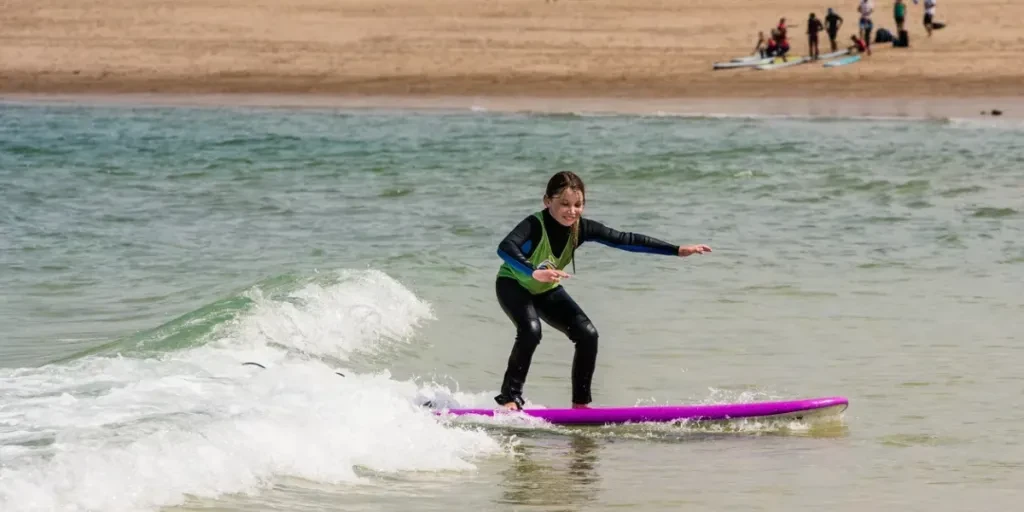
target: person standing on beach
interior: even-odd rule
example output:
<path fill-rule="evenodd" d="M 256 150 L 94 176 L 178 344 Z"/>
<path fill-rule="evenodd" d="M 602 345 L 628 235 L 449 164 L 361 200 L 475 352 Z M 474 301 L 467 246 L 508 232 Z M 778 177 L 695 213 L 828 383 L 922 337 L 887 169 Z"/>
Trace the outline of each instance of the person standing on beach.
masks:
<path fill-rule="evenodd" d="M 858 9 L 860 16 L 859 28 L 861 33 L 861 38 L 867 46 L 866 55 L 871 56 L 871 49 L 870 45 L 871 41 L 871 33 L 873 29 L 873 23 L 871 17 L 873 10 L 873 3 L 869 0 L 861 0 Z"/>
<path fill-rule="evenodd" d="M 834 12 L 833 8 L 828 8 L 825 20 L 826 31 L 829 37 L 831 46 L 831 51 L 833 52 L 837 51 L 837 39 L 838 32 L 843 23 L 843 18 Z"/>
<path fill-rule="evenodd" d="M 812 12 L 809 16 L 807 29 L 807 33 L 809 42 L 809 55 L 813 60 L 817 60 L 819 57 L 819 47 L 818 36 L 819 32 L 823 30 L 823 26 L 820 20 L 816 18 L 816 15 Z"/>
<path fill-rule="evenodd" d="M 898 32 L 902 32 L 904 30 L 904 26 L 906 11 L 906 5 L 903 0 L 896 0 L 894 6 L 894 18 Z"/>
<path fill-rule="evenodd" d="M 929 37 L 932 36 L 934 17 L 936 10 L 936 0 L 924 0 L 925 13 L 923 22 Z"/>

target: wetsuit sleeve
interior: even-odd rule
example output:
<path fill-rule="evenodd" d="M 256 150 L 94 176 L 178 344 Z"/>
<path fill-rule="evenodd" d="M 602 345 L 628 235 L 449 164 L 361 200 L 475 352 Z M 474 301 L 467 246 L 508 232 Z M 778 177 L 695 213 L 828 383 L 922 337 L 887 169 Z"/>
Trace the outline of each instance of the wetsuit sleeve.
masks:
<path fill-rule="evenodd" d="M 679 246 L 668 243 L 658 239 L 641 234 L 629 232 L 621 232 L 589 219 L 580 219 L 580 242 L 593 241 L 612 247 L 627 251 L 669 255 L 678 255 Z"/>
<path fill-rule="evenodd" d="M 527 257 L 539 242 L 541 228 L 536 218 L 531 216 L 524 219 L 499 243 L 497 253 L 501 259 L 517 272 L 531 276 L 535 269 Z"/>

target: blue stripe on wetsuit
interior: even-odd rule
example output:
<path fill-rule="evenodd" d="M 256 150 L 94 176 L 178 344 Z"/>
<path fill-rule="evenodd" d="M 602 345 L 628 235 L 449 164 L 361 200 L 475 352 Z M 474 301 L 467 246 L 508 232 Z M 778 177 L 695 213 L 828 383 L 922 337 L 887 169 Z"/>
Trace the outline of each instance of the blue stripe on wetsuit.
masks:
<path fill-rule="evenodd" d="M 534 269 L 531 268 L 525 265 L 520 261 L 498 248 L 497 254 L 503 260 L 514 270 L 525 275 L 532 275 Z M 532 240 L 527 240 L 521 248 L 524 255 L 528 255 L 532 246 Z"/>

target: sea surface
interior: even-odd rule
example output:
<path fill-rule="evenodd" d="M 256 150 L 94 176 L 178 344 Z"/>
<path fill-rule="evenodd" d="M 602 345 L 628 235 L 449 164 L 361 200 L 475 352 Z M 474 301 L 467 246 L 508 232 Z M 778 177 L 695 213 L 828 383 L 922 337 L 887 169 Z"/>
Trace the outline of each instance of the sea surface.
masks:
<path fill-rule="evenodd" d="M 369 511 L 516 510 L 916 511 L 1015 510 L 1024 491 L 1024 126 L 974 120 L 586 115 L 444 110 L 217 108 L 0 103 L 0 511 Z M 546 179 L 560 170 L 576 170 L 588 185 L 586 216 L 621 230 L 639 232 L 680 244 L 707 243 L 713 253 L 683 258 L 637 254 L 585 243 L 566 286 L 601 331 L 594 405 L 712 403 L 845 396 L 851 405 L 841 416 L 814 421 L 568 428 L 511 420 L 468 422 L 436 417 L 423 403 L 492 407 L 515 332 L 495 302 L 496 245 L 521 219 L 539 209 Z M 568 406 L 572 343 L 548 327 L 526 385 L 526 398 L 535 408 Z"/>

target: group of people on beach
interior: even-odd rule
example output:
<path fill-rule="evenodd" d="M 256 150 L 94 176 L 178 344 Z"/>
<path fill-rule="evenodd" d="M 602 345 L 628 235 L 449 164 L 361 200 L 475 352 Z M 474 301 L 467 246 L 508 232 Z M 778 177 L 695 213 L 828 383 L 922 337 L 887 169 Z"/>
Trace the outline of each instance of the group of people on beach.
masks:
<path fill-rule="evenodd" d="M 823 30 L 828 35 L 832 52 L 838 51 L 837 36 L 844 22 L 843 18 L 832 8 L 828 8 L 824 20 L 818 18 L 814 12 L 809 14 L 806 31 L 808 37 L 809 55 L 811 59 L 818 59 L 820 55 L 819 46 L 819 35 Z M 874 4 L 872 0 L 860 0 L 857 10 L 859 15 L 858 32 L 850 37 L 852 43 L 847 49 L 852 53 L 864 53 L 871 56 L 871 38 L 874 27 L 872 16 L 874 12 Z M 781 18 L 777 26 L 772 29 L 770 38 L 766 38 L 762 30 L 759 35 L 754 51 L 763 58 L 780 57 L 785 60 L 790 49 L 787 35 L 788 30 L 786 18 Z M 936 0 L 924 0 L 924 13 L 923 24 L 930 38 L 934 29 L 940 28 L 944 25 L 935 21 Z M 893 14 L 898 34 L 906 34 L 905 23 L 907 6 L 904 0 L 894 0 Z M 914 4 L 918 4 L 920 0 L 913 0 Z"/>

